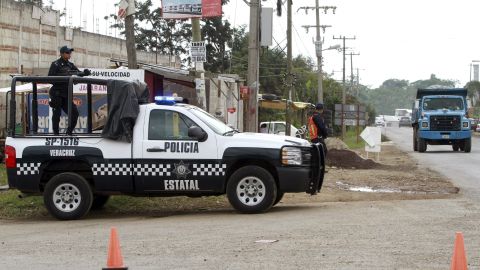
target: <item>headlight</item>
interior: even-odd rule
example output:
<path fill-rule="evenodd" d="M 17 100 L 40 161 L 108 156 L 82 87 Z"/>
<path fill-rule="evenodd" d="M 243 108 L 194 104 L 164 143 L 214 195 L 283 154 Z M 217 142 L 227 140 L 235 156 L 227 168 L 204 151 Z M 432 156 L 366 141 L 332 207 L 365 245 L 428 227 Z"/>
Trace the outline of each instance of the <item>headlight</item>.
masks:
<path fill-rule="evenodd" d="M 464 128 L 468 128 L 469 126 L 469 122 L 463 122 L 463 126 Z"/>
<path fill-rule="evenodd" d="M 282 148 L 282 164 L 285 165 L 302 165 L 302 153 L 300 148 L 292 147 L 286 147 Z"/>
<path fill-rule="evenodd" d="M 422 122 L 422 128 L 427 128 L 428 126 L 428 122 Z"/>

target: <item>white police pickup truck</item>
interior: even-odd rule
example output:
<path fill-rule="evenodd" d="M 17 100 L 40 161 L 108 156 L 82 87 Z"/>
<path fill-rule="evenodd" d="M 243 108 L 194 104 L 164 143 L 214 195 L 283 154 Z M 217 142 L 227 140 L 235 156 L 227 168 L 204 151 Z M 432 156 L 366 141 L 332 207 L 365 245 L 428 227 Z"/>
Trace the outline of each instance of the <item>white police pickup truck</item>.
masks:
<path fill-rule="evenodd" d="M 136 196 L 188 196 L 192 197 L 227 194 L 228 200 L 235 209 L 243 213 L 256 213 L 266 211 L 279 202 L 285 192 L 306 192 L 314 195 L 321 189 L 324 173 L 324 155 L 320 145 L 312 145 L 305 140 L 292 137 L 253 133 L 241 133 L 229 127 L 198 107 L 176 102 L 170 98 L 157 98 L 155 103 L 140 104 L 132 131 L 131 142 L 106 138 L 97 133 L 75 134 L 69 136 L 15 131 L 16 110 L 10 110 L 9 136 L 6 140 L 6 163 L 9 186 L 29 195 L 43 195 L 45 206 L 52 215 L 59 219 L 77 219 L 86 215 L 91 208 L 99 208 L 105 204 L 110 195 L 121 194 Z M 72 84 L 79 83 L 96 84 L 107 84 L 107 80 L 73 77 L 68 78 L 54 77 L 14 77 L 12 84 L 12 97 L 15 97 L 15 81 L 27 81 L 35 83 L 49 83 L 52 79 L 69 81 L 69 98 L 72 98 Z M 11 98 L 10 107 L 16 108 L 15 98 Z M 36 123 L 31 123 L 28 130 L 32 130 Z M 33 111 L 33 122 L 37 118 Z"/>

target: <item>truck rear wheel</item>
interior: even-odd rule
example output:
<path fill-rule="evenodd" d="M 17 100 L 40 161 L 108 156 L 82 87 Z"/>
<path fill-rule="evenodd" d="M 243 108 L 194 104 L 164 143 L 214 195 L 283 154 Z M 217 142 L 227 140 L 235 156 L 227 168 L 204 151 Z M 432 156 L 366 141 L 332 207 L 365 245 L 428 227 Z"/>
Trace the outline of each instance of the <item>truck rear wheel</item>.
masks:
<path fill-rule="evenodd" d="M 427 144 L 425 139 L 419 138 L 418 139 L 418 151 L 421 152 L 421 153 L 426 151 L 427 149 Z"/>
<path fill-rule="evenodd" d="M 93 198 L 91 187 L 87 181 L 81 176 L 75 173 L 63 173 L 53 176 L 50 181 L 46 185 L 44 193 L 44 204 L 51 215 L 61 220 L 72 220 L 81 218 L 87 214 L 91 207 Z"/>
<path fill-rule="evenodd" d="M 471 152 L 471 138 L 467 138 L 469 139 L 465 139 L 464 142 L 464 148 L 463 150 L 467 153 Z"/>
<path fill-rule="evenodd" d="M 277 188 L 273 176 L 268 171 L 261 167 L 252 165 L 243 167 L 234 172 L 230 178 L 227 185 L 227 196 L 230 203 L 237 211 L 244 213 L 260 213 L 269 210 L 273 205 L 277 197 Z"/>
<path fill-rule="evenodd" d="M 460 147 L 458 144 L 454 143 L 452 146 L 453 151 L 458 151 Z"/>

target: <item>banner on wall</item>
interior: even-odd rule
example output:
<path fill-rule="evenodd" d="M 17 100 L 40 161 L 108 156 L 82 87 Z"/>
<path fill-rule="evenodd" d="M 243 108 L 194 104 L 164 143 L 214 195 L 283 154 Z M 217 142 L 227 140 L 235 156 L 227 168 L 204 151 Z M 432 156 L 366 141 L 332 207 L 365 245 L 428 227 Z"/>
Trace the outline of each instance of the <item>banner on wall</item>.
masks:
<path fill-rule="evenodd" d="M 198 18 L 202 18 L 217 17 L 222 16 L 222 5 L 221 0 L 162 0 L 162 17 L 166 19 L 175 19 Z"/>
<path fill-rule="evenodd" d="M 51 109 L 49 105 L 49 94 L 38 94 L 37 98 L 38 120 L 38 133 L 51 133 Z M 107 117 L 107 95 L 92 95 L 92 117 L 93 115 L 92 124 L 93 131 L 94 130 L 104 125 Z M 87 98 L 86 94 L 74 94 L 73 101 L 76 105 L 79 112 L 79 117 L 73 133 L 87 133 L 88 113 L 87 102 Z M 67 126 L 67 116 L 63 111 L 59 123 L 60 133 L 65 133 Z M 32 108 L 32 95 L 31 93 L 27 96 L 30 112 Z M 30 123 L 32 123 L 32 114 L 30 114 Z"/>

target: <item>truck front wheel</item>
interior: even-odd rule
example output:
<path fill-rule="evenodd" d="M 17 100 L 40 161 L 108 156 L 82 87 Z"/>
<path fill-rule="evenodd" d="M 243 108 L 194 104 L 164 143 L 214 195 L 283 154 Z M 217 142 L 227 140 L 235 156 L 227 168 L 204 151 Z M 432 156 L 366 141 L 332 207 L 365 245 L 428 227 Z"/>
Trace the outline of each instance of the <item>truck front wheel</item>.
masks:
<path fill-rule="evenodd" d="M 244 213 L 258 213 L 267 211 L 272 207 L 277 197 L 277 188 L 273 176 L 268 171 L 261 167 L 252 165 L 243 167 L 234 172 L 230 178 L 227 185 L 227 196 L 230 203 L 237 211 Z"/>
<path fill-rule="evenodd" d="M 81 218 L 87 214 L 91 207 L 93 198 L 91 187 L 87 181 L 81 176 L 75 173 L 60 173 L 62 174 L 55 175 L 46 185 L 44 193 L 44 204 L 51 215 L 61 220 L 72 220 Z"/>
<path fill-rule="evenodd" d="M 471 152 L 471 138 L 467 138 L 469 139 L 465 139 L 464 142 L 464 148 L 463 150 L 467 153 Z"/>
<path fill-rule="evenodd" d="M 413 130 L 413 149 L 414 151 L 418 151 L 418 145 L 417 130 L 415 127 Z"/>
<path fill-rule="evenodd" d="M 425 152 L 427 148 L 427 144 L 425 139 L 419 138 L 418 139 L 418 151 L 421 152 Z"/>

